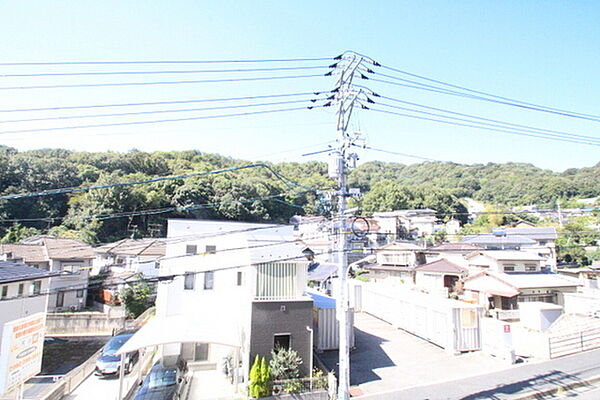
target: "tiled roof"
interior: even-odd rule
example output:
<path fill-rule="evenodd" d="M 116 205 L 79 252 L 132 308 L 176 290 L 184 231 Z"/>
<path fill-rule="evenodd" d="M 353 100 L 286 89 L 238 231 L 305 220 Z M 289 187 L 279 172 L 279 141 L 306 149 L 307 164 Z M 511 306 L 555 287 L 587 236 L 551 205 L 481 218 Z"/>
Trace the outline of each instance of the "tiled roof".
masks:
<path fill-rule="evenodd" d="M 445 252 L 445 251 L 449 252 L 451 251 L 460 252 L 464 251 L 465 252 L 480 250 L 484 250 L 482 248 L 472 243 L 465 243 L 456 242 L 452 243 L 443 243 L 439 245 L 427 248 L 426 251 L 441 252 Z"/>
<path fill-rule="evenodd" d="M 467 269 L 458 265 L 447 260 L 443 258 L 417 267 L 416 266 L 415 271 L 430 272 L 444 273 L 461 274 L 465 274 L 469 271 Z"/>
<path fill-rule="evenodd" d="M 0 283 L 6 283 L 45 278 L 55 275 L 55 273 L 48 272 L 40 269 L 28 266 L 22 263 L 4 261 L 0 261 Z"/>
<path fill-rule="evenodd" d="M 124 239 L 119 241 L 98 247 L 94 249 L 94 253 L 106 253 L 115 254 L 134 255 L 157 256 L 165 256 L 166 245 L 163 239 Z"/>
<path fill-rule="evenodd" d="M 526 228 L 506 228 L 505 230 L 508 235 L 513 235 L 524 236 L 532 239 L 539 240 L 557 240 L 557 235 L 555 227 L 528 227 Z"/>
<path fill-rule="evenodd" d="M 476 255 L 479 254 L 490 257 L 490 258 L 501 261 L 542 261 L 546 259 L 534 253 L 524 251 L 506 250 L 490 250 L 488 251 L 483 251 L 475 252 L 467 256 L 467 258 L 471 258 Z"/>
<path fill-rule="evenodd" d="M 489 244 L 506 245 L 510 244 L 515 245 L 534 245 L 536 241 L 528 237 L 517 235 L 507 235 L 505 236 L 490 234 L 481 234 L 465 236 L 462 241 L 465 243 L 480 244 Z"/>
<path fill-rule="evenodd" d="M 44 247 L 44 246 L 37 244 L 0 244 L 0 255 L 10 254 L 9 258 L 22 260 L 25 262 L 43 262 L 48 261 Z"/>
<path fill-rule="evenodd" d="M 48 256 L 51 259 L 65 260 L 80 259 L 88 259 L 95 258 L 91 246 L 78 240 L 61 238 L 44 238 L 42 241 L 46 248 Z"/>

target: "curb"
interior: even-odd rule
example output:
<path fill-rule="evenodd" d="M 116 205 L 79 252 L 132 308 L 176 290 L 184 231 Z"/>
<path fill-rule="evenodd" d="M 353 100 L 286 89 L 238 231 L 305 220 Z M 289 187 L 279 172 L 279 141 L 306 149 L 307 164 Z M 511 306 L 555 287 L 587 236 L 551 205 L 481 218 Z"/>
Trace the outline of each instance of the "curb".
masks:
<path fill-rule="evenodd" d="M 538 391 L 534 391 L 530 392 L 518 397 L 516 397 L 512 400 L 539 400 L 543 399 L 547 396 L 557 394 L 561 390 L 567 392 L 574 389 L 581 387 L 587 386 L 591 386 L 592 384 L 600 382 L 600 375 L 596 375 L 584 380 L 579 380 L 572 383 L 561 385 L 560 384 L 550 388 L 544 390 Z"/>

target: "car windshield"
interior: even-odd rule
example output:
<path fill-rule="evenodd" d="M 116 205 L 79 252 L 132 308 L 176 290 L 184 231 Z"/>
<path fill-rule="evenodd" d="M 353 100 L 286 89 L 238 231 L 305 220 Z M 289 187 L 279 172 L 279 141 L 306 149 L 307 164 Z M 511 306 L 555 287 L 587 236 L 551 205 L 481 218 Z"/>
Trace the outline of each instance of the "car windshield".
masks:
<path fill-rule="evenodd" d="M 153 368 L 149 376 L 148 387 L 152 389 L 162 387 L 168 386 L 176 384 L 176 377 L 177 373 L 176 369 L 172 368 L 165 369 L 165 368 L 160 367 L 158 368 Z"/>
<path fill-rule="evenodd" d="M 132 335 L 129 335 L 125 336 L 119 336 L 115 337 L 108 342 L 105 347 L 103 353 L 106 355 L 114 355 L 131 336 Z"/>

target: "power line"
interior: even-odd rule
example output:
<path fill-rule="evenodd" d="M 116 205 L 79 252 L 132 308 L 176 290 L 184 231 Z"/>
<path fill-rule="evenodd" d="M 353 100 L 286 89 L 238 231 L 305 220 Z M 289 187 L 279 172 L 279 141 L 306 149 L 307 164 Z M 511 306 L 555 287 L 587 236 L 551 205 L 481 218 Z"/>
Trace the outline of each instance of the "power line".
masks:
<path fill-rule="evenodd" d="M 600 144 L 590 142 L 586 142 L 562 138 L 541 135 L 531 134 L 520 132 L 512 131 L 504 129 L 490 128 L 482 126 L 448 121 L 439 120 L 437 119 L 407 114 L 373 108 L 368 108 L 369 110 L 393 115 L 417 119 L 430 121 L 457 126 L 461 126 L 492 131 L 494 131 L 511 134 L 538 138 L 557 141 L 598 146 L 600 146 Z"/>
<path fill-rule="evenodd" d="M 444 161 L 430 158 L 421 156 L 404 153 L 393 151 L 383 149 L 375 148 L 371 146 L 358 146 L 370 150 L 376 151 L 393 155 L 397 155 L 405 157 L 413 158 L 422 160 L 426 161 L 439 162 L 446 162 Z"/>
<path fill-rule="evenodd" d="M 60 65 L 117 65 L 140 64 L 209 64 L 232 63 L 262 63 L 285 62 L 327 61 L 333 59 L 330 57 L 321 57 L 319 58 L 297 58 L 261 59 L 240 59 L 218 60 L 123 60 L 119 61 L 115 60 L 110 61 L 67 61 L 45 62 L 6 62 L 0 63 L 0 66 L 37 66 Z"/>
<path fill-rule="evenodd" d="M 268 98 L 289 97 L 311 95 L 317 96 L 330 91 L 317 91 L 315 92 L 304 92 L 280 94 L 233 97 L 223 98 L 201 99 L 180 100 L 149 102 L 127 103 L 120 103 L 93 105 L 73 106 L 62 106 L 33 108 L 11 109 L 0 109 L 0 113 L 21 112 L 44 111 L 66 110 L 77 109 L 101 108 L 114 107 L 144 106 L 151 105 L 159 105 L 182 104 L 192 103 L 213 102 L 235 101 L 242 100 L 251 100 Z"/>
<path fill-rule="evenodd" d="M 443 81 L 430 78 L 395 68 L 384 65 L 381 65 L 381 67 L 395 72 L 414 77 L 431 82 L 454 88 L 470 92 L 503 100 L 511 102 L 549 110 L 581 116 L 596 118 L 600 118 L 600 115 L 587 114 L 555 108 L 536 104 L 522 101 L 497 95 L 487 92 L 472 89 L 462 86 L 445 82 Z"/>
<path fill-rule="evenodd" d="M 295 70 L 311 70 L 329 68 L 325 65 L 319 66 L 307 66 L 285 67 L 262 68 L 240 69 L 201 70 L 168 70 L 146 71 L 104 71 L 82 72 L 63 72 L 41 73 L 0 74 L 0 78 L 12 78 L 35 77 L 75 76 L 94 76 L 117 75 L 144 75 L 167 74 L 188 74 L 211 73 L 235 73 L 258 72 L 288 71 Z"/>
<path fill-rule="evenodd" d="M 241 82 L 252 81 L 265 81 L 291 79 L 296 79 L 322 77 L 325 76 L 322 74 L 311 74 L 307 75 L 298 75 L 278 76 L 260 77 L 238 78 L 209 79 L 203 80 L 169 81 L 132 82 L 91 83 L 89 84 L 69 84 L 47 85 L 19 86 L 0 87 L 0 90 L 16 90 L 39 89 L 73 88 L 96 87 L 109 87 L 132 86 L 166 85 L 181 84 L 192 84 L 215 83 Z"/>
<path fill-rule="evenodd" d="M 4 131 L 0 131 L 0 135 L 3 134 L 28 133 L 78 129 L 83 129 L 103 127 L 139 125 L 186 121 L 210 119 L 225 118 L 256 115 L 311 109 L 329 106 L 327 105 L 315 105 L 317 106 L 300 107 L 280 109 L 256 111 L 241 113 L 214 115 L 182 118 L 155 120 L 112 123 L 70 126 L 62 127 L 40 128 L 14 130 Z"/>
<path fill-rule="evenodd" d="M 596 122 L 600 122 L 600 117 L 589 117 L 581 115 L 555 111 L 548 109 L 541 108 L 503 101 L 491 99 L 480 96 L 473 95 L 454 91 L 429 85 L 424 84 L 395 77 L 391 77 L 394 79 L 411 82 L 418 86 L 416 86 L 375 78 L 364 78 L 377 82 L 393 85 L 428 91 L 437 93 L 450 95 L 494 103 L 517 107 L 519 108 L 548 113 L 558 115 L 581 119 Z M 383 77 L 388 75 L 382 74 Z"/>
<path fill-rule="evenodd" d="M 580 137 L 580 135 L 547 133 L 532 129 L 516 128 L 499 124 L 476 121 L 468 119 L 455 117 L 409 108 L 392 105 L 384 103 L 376 103 L 376 104 L 387 107 L 401 110 L 423 114 L 457 121 L 461 121 L 480 125 L 484 127 L 500 128 L 499 132 L 503 132 L 507 133 L 514 132 L 519 132 L 525 134 L 532 133 L 539 136 L 535 137 L 552 138 L 565 139 L 565 141 L 571 141 L 576 143 L 587 144 L 600 145 L 600 138 L 590 137 Z"/>
<path fill-rule="evenodd" d="M 525 128 L 530 130 L 551 133 L 555 133 L 560 135 L 595 140 L 600 140 L 598 137 L 575 134 L 567 132 L 533 127 L 532 126 L 512 123 L 478 116 L 475 115 L 462 113 L 441 108 L 434 107 L 398 99 L 373 92 L 373 96 L 378 97 L 396 102 L 415 106 L 423 108 L 466 117 L 502 124 L 519 128 Z M 421 111 L 413 110 L 417 113 Z"/>
<path fill-rule="evenodd" d="M 146 115 L 183 112 L 209 111 L 229 109 L 233 109 L 279 105 L 304 103 L 308 101 L 314 102 L 327 100 L 325 99 L 312 99 L 308 100 L 304 99 L 293 100 L 273 102 L 246 104 L 199 108 L 177 109 L 158 110 L 146 111 L 138 111 L 122 113 L 92 114 L 65 116 L 49 117 L 9 120 L 0 120 L 0 124 L 8 123 L 32 122 L 37 121 L 62 120 L 91 118 L 110 117 L 118 117 L 127 116 Z"/>

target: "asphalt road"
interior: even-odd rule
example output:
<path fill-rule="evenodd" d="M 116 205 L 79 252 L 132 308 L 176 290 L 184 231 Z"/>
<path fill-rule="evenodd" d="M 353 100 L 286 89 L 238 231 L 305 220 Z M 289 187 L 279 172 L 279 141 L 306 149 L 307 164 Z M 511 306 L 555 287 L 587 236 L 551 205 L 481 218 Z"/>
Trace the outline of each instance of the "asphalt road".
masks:
<path fill-rule="evenodd" d="M 75 391 L 68 396 L 63 399 L 65 400 L 117 400 L 119 389 L 119 381 L 118 377 L 102 378 L 92 374 L 77 387 Z M 138 362 L 131 373 L 125 376 L 123 388 L 123 394 L 127 393 L 127 390 L 134 384 L 139 373 L 140 366 L 140 362 Z"/>
<path fill-rule="evenodd" d="M 591 351 L 544 362 L 520 365 L 510 369 L 459 380 L 454 380 L 436 384 L 363 396 L 359 398 L 366 400 L 393 399 L 428 400 L 501 400 L 516 399 L 528 394 L 538 392 L 561 385 L 571 384 L 600 375 L 600 350 Z M 598 391 L 592 391 L 592 398 L 596 400 L 600 397 L 593 397 Z"/>

